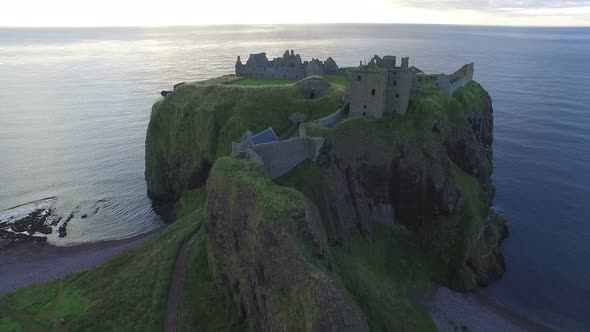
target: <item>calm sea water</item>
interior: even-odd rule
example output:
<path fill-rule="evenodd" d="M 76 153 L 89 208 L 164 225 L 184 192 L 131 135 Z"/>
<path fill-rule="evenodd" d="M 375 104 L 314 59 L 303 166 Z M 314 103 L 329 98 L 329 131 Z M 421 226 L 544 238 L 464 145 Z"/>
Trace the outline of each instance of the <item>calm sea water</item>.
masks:
<path fill-rule="evenodd" d="M 281 55 L 285 49 L 296 49 L 304 58 L 333 56 L 340 66 L 353 66 L 375 54 L 392 54 L 411 57 L 411 63 L 427 72 L 451 72 L 468 62 L 476 62 L 476 78 L 492 94 L 495 111 L 495 182 L 497 187 L 496 206 L 509 219 L 511 236 L 504 246 L 508 267 L 505 277 L 487 290 L 496 300 L 537 319 L 571 330 L 588 330 L 590 326 L 590 233 L 588 201 L 590 193 L 590 29 L 518 28 L 392 25 L 317 25 L 313 26 L 236 26 L 201 28 L 57 29 L 0 29 L 0 210 L 48 197 L 54 199 L 25 205 L 21 211 L 42 204 L 52 206 L 58 214 L 76 213 L 65 239 L 53 237 L 49 241 L 59 245 L 128 237 L 157 227 L 162 223 L 151 210 L 144 179 L 144 140 L 152 103 L 158 99 L 158 92 L 182 81 L 200 80 L 232 72 L 236 54 L 245 58 L 251 52 L 265 51 L 271 56 Z"/>

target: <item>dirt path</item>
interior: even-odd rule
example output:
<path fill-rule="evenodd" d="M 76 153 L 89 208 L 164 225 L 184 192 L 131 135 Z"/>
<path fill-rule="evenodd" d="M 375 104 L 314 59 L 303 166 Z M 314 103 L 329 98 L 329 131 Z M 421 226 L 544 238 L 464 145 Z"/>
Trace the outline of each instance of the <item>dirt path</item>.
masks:
<path fill-rule="evenodd" d="M 52 315 L 52 319 L 53 323 L 54 331 L 59 331 L 57 332 L 65 331 L 63 326 L 58 316 L 58 309 L 59 305 L 61 305 L 63 298 L 63 280 L 60 280 L 58 285 L 58 289 L 56 297 L 51 311 Z"/>
<path fill-rule="evenodd" d="M 171 276 L 171 282 L 169 287 L 165 318 L 165 332 L 176 332 L 178 325 L 178 319 L 181 294 L 180 294 L 184 284 L 184 279 L 186 272 L 191 247 L 201 234 L 199 229 L 192 237 L 183 244 L 178 254 L 173 272 Z"/>

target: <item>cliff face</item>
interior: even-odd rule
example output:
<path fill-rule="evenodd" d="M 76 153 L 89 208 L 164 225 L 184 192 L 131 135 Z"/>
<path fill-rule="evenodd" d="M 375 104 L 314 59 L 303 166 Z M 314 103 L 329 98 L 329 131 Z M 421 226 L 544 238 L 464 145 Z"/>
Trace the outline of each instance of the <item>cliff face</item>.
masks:
<path fill-rule="evenodd" d="M 259 167 L 250 162 L 225 157 L 216 162 L 207 185 L 208 217 L 207 230 L 210 236 L 209 253 L 215 263 L 215 275 L 218 286 L 231 289 L 235 303 L 240 307 L 240 314 L 247 322 L 250 329 L 270 331 L 283 330 L 328 330 L 361 331 L 367 329 L 364 315 L 358 306 L 343 289 L 339 288 L 334 280 L 326 274 L 332 267 L 332 260 L 320 219 L 315 209 L 302 194 L 294 190 L 277 186 L 270 181 Z"/>
<path fill-rule="evenodd" d="M 308 165 L 277 181 L 301 190 L 317 205 L 325 222 L 329 240 L 333 243 L 343 243 L 349 233 L 358 231 L 371 239 L 373 222 L 402 226 L 419 235 L 439 266 L 437 278 L 458 290 L 467 290 L 486 285 L 500 277 L 505 268 L 499 246 L 506 233 L 504 224 L 495 218 L 490 207 L 495 193 L 491 179 L 492 169 L 493 113 L 491 99 L 479 85 L 472 83 L 451 97 L 439 91 L 417 92 L 413 97 L 409 112 L 403 117 L 394 116 L 374 122 L 357 119 L 349 119 L 327 133 L 329 140 L 318 165 Z M 313 126 L 307 132 L 314 132 Z"/>

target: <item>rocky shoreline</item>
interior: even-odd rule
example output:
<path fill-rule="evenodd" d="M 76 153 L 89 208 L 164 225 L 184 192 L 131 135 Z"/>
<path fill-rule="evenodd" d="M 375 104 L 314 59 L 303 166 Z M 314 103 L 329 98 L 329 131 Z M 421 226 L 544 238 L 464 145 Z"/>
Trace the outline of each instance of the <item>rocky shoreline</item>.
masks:
<path fill-rule="evenodd" d="M 515 331 L 534 331 L 538 332 L 555 331 L 555 329 L 537 321 L 531 319 L 502 304 L 498 303 L 481 289 L 466 294 L 454 292 L 444 287 L 439 287 L 430 294 L 428 299 L 426 305 L 439 331 L 443 332 L 460 331 L 503 331 L 508 332 Z"/>
<path fill-rule="evenodd" d="M 37 245 L 45 243 L 47 240 L 47 236 L 38 236 L 37 233 L 45 235 L 51 234 L 54 231 L 52 227 L 56 226 L 60 222 L 62 218 L 52 218 L 52 209 L 37 209 L 25 216 L 25 217 L 15 220 L 11 217 L 6 221 L 0 223 L 0 251 L 13 245 L 21 243 L 32 243 Z"/>
<path fill-rule="evenodd" d="M 60 239 L 68 236 L 67 228 L 69 223 L 80 213 L 79 219 L 83 220 L 97 214 L 100 209 L 100 206 L 93 207 L 91 212 L 79 212 L 80 205 L 76 206 L 67 216 L 58 214 L 54 208 L 56 197 L 48 198 L 19 205 L 6 210 L 0 211 L 0 251 L 15 245 L 26 243 L 31 243 L 37 245 L 44 245 L 48 240 L 48 235 L 56 234 Z M 97 203 L 104 201 L 100 200 Z"/>

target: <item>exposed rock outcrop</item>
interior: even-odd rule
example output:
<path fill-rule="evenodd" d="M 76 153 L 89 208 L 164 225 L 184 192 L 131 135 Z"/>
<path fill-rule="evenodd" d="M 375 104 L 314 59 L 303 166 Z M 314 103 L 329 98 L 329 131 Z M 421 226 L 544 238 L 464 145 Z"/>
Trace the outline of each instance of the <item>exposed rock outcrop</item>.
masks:
<path fill-rule="evenodd" d="M 215 274 L 218 285 L 231 290 L 234 300 L 240 309 L 241 317 L 246 320 L 251 330 L 259 331 L 298 330 L 313 330 L 360 331 L 367 330 L 364 314 L 343 289 L 323 271 L 331 270 L 332 261 L 319 215 L 303 195 L 295 190 L 280 187 L 272 183 L 257 165 L 249 161 L 227 158 L 217 160 L 207 184 L 209 251 L 215 262 Z"/>

